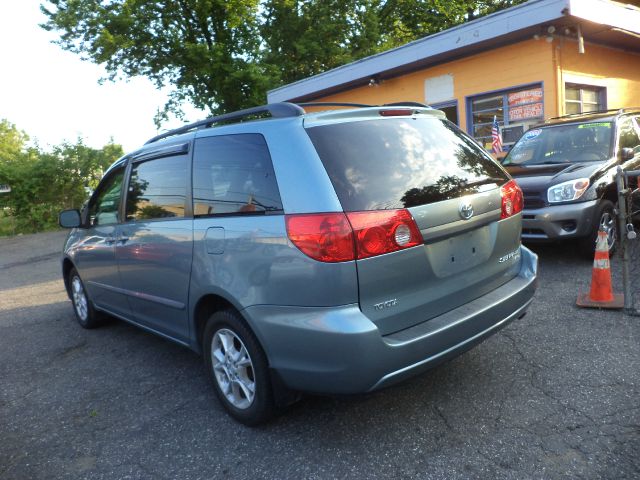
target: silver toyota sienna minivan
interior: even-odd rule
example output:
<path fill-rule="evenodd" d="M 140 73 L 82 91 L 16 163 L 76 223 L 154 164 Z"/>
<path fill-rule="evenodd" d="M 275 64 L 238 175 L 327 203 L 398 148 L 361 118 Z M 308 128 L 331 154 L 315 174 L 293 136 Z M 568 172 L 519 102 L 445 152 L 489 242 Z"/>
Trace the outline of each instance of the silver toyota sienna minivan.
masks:
<path fill-rule="evenodd" d="M 307 113 L 301 105 L 279 103 L 206 119 L 160 135 L 113 163 L 83 210 L 62 211 L 59 224 L 72 229 L 63 249 L 62 275 L 80 325 L 92 329 L 106 313 L 200 352 L 220 402 L 233 417 L 249 426 L 265 421 L 300 393 L 351 394 L 380 389 L 425 370 L 472 347 L 511 321 L 524 315 L 536 287 L 537 257 L 520 243 L 522 192 L 503 168 L 437 110 L 414 104 L 338 109 Z"/>

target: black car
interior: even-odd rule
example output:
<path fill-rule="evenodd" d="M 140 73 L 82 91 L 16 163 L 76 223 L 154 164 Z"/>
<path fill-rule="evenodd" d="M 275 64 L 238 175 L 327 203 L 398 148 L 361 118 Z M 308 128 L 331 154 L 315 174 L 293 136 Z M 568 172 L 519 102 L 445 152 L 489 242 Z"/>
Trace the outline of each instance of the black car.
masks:
<path fill-rule="evenodd" d="M 503 160 L 503 164 L 520 186 L 524 194 L 523 227 L 522 238 L 526 241 L 546 242 L 567 239 L 577 240 L 581 249 L 588 254 L 593 253 L 598 229 L 602 228 L 607 232 L 610 251 L 615 248 L 617 236 L 616 208 L 617 194 L 615 175 L 618 165 L 627 170 L 640 170 L 640 108 L 569 115 L 551 119 L 527 131 L 518 141 Z M 637 179 L 631 179 L 632 188 L 637 188 Z"/>

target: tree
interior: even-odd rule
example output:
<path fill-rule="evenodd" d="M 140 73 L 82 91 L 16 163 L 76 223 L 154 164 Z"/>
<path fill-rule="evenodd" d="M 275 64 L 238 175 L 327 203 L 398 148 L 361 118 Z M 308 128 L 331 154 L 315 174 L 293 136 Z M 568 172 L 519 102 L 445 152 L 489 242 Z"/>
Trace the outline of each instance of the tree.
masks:
<path fill-rule="evenodd" d="M 18 161 L 29 139 L 29 138 L 25 132 L 18 130 L 16 126 L 5 119 L 1 119 L 0 122 L 0 163 Z"/>
<path fill-rule="evenodd" d="M 406 43 L 488 13 L 520 3 L 525 0 L 157 0 L 49 0 L 41 8 L 48 19 L 43 28 L 60 32 L 59 44 L 66 49 L 104 66 L 110 78 L 146 76 L 158 86 L 172 86 L 173 91 L 164 111 L 164 117 L 170 111 L 178 113 L 181 102 L 188 100 L 197 107 L 218 114 L 264 103 L 267 90 Z"/>
<path fill-rule="evenodd" d="M 262 95 L 266 87 L 264 71 L 257 60 L 260 42 L 257 28 L 259 0 L 167 0 L 163 1 L 127 0 L 112 1 L 92 0 L 50 0 L 42 10 L 49 19 L 43 28 L 62 31 L 59 43 L 64 49 L 78 53 L 98 64 L 103 64 L 111 79 L 141 75 L 149 78 L 159 87 L 170 85 L 174 88 L 167 110 L 171 109 L 187 98 L 198 108 L 209 110 L 214 113 L 232 110 L 262 102 Z"/>

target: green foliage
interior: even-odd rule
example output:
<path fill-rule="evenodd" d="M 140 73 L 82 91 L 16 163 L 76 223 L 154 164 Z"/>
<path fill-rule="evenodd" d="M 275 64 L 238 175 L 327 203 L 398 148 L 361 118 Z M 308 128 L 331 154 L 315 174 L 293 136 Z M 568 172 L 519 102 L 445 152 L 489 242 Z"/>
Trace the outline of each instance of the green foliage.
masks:
<path fill-rule="evenodd" d="M 95 188 L 104 170 L 117 158 L 123 154 L 122 147 L 111 143 L 98 150 L 87 147 L 80 138 L 74 143 L 66 142 L 46 152 L 34 147 L 27 147 L 27 136 L 3 119 L 0 123 L 0 184 L 9 184 L 12 192 L 0 194 L 0 207 L 5 218 L 11 217 L 16 233 L 29 233 L 54 228 L 57 224 L 57 217 L 60 210 L 81 207 L 87 197 L 87 190 Z"/>
<path fill-rule="evenodd" d="M 59 44 L 66 49 L 104 66 L 111 79 L 118 77 L 146 76 L 158 86 L 172 86 L 173 92 L 158 122 L 170 112 L 180 113 L 180 104 L 185 100 L 214 114 L 227 112 L 264 103 L 267 90 L 406 43 L 489 13 L 520 3 L 525 0 L 158 0 L 48 0 L 41 8 L 48 19 L 44 29 L 60 32 Z"/>

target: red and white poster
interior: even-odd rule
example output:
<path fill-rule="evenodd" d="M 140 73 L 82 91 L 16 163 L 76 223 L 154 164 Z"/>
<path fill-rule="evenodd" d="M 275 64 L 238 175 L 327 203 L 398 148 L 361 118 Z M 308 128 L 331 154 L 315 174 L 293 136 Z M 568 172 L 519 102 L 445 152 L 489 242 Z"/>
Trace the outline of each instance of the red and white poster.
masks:
<path fill-rule="evenodd" d="M 543 103 L 532 103 L 534 104 L 523 105 L 509 108 L 509 118 L 510 122 L 532 118 L 541 117 L 543 116 Z"/>
<path fill-rule="evenodd" d="M 510 108 L 521 105 L 535 103 L 541 103 L 543 98 L 543 92 L 542 88 L 533 88 L 535 89 L 524 90 L 508 94 L 508 104 Z"/>

